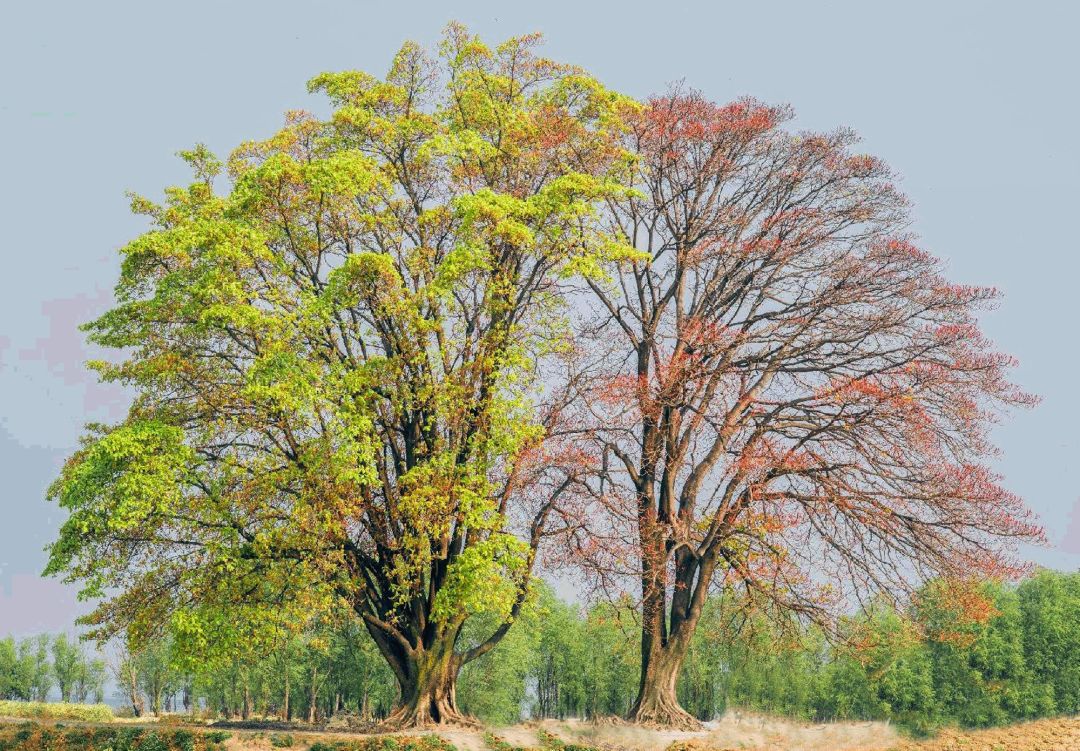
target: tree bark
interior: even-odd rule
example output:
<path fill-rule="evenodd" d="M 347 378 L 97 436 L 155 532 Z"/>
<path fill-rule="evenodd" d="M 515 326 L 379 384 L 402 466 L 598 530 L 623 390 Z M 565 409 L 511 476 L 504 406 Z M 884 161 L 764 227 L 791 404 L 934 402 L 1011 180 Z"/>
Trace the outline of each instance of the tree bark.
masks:
<path fill-rule="evenodd" d="M 712 558 L 698 559 L 683 549 L 675 553 L 675 585 L 669 608 L 667 597 L 667 562 L 669 558 L 663 544 L 648 534 L 656 529 L 646 526 L 642 541 L 644 551 L 650 549 L 644 545 L 654 543 L 653 555 L 644 558 L 642 583 L 642 665 L 638 696 L 628 716 L 629 721 L 642 724 L 691 730 L 703 728 L 702 723 L 683 709 L 679 703 L 676 690 L 679 674 L 699 619 L 706 592 L 716 563 Z"/>
<path fill-rule="evenodd" d="M 243 683 L 243 700 L 241 714 L 242 720 L 247 721 L 251 715 L 251 697 L 249 680 L 245 670 L 245 675 Z"/>
<path fill-rule="evenodd" d="M 681 640 L 674 640 L 663 646 L 657 645 L 643 655 L 643 662 L 638 696 L 628 718 L 634 723 L 676 728 L 686 730 L 696 730 L 702 728 L 702 723 L 687 712 L 679 705 L 676 689 L 680 670 L 686 654 L 687 645 Z"/>
<path fill-rule="evenodd" d="M 386 729 L 424 727 L 438 725 L 458 725 L 474 727 L 479 724 L 459 710 L 456 701 L 456 682 L 462 662 L 461 657 L 453 652 L 454 639 L 444 636 L 425 649 L 419 649 L 401 666 L 404 670 L 394 670 L 398 678 L 400 693 L 400 702 L 382 724 Z"/>
<path fill-rule="evenodd" d="M 307 720 L 309 724 L 314 724 L 316 720 L 318 688 L 318 666 L 313 666 L 312 671 L 309 696 L 308 715 Z"/>
<path fill-rule="evenodd" d="M 127 678 L 127 685 L 129 697 L 133 712 L 135 717 L 142 717 L 144 710 L 144 702 L 138 688 L 137 679 L 137 674 L 133 662 L 129 661 L 126 665 L 125 677 Z"/>
<path fill-rule="evenodd" d="M 291 719 L 290 702 L 290 681 L 288 668 L 286 668 L 284 679 L 284 688 L 282 714 L 283 720 L 287 722 Z"/>

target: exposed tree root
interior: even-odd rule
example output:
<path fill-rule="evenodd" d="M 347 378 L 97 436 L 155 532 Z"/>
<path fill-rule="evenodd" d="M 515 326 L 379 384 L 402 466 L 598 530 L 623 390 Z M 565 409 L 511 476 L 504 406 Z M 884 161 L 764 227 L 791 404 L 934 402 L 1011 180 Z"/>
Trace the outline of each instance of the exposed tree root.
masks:
<path fill-rule="evenodd" d="M 636 725 L 658 729 L 670 729 L 686 731 L 698 731 L 704 729 L 704 724 L 684 710 L 673 697 L 667 697 L 661 694 L 651 694 L 644 697 L 628 716 L 628 721 Z"/>
<path fill-rule="evenodd" d="M 376 726 L 376 732 L 396 732 L 412 729 L 453 728 L 473 730 L 483 730 L 483 725 L 475 719 L 459 711 L 451 700 L 442 699 L 403 705 L 395 710 L 385 719 Z"/>

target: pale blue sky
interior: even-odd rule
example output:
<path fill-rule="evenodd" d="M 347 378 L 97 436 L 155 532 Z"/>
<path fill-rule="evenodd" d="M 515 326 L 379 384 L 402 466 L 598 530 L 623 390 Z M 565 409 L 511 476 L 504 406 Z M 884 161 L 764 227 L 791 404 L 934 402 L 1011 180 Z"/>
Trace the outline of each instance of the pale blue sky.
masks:
<path fill-rule="evenodd" d="M 174 152 L 201 140 L 223 155 L 241 140 L 271 134 L 287 108 L 323 106 L 305 93 L 305 80 L 323 70 L 358 68 L 381 74 L 403 39 L 434 43 L 447 20 L 460 19 L 489 41 L 536 30 L 546 34 L 548 55 L 585 66 L 609 85 L 641 97 L 681 78 L 719 101 L 747 95 L 795 106 L 798 127 L 823 129 L 847 124 L 863 134 L 865 147 L 900 171 L 925 245 L 948 261 L 954 280 L 1000 286 L 1007 299 L 984 323 L 999 347 L 1021 358 L 1018 381 L 1045 398 L 1039 409 L 1018 415 L 997 431 L 1008 485 L 1042 515 L 1052 546 L 1029 552 L 1033 560 L 1069 570 L 1080 566 L 1080 517 L 1076 427 L 1080 422 L 1077 380 L 1075 285 L 1080 266 L 1076 228 L 1080 150 L 1077 139 L 1080 5 L 1068 2 L 656 2 L 351 2 L 324 0 L 309 2 L 62 2 L 0 0 L 0 478 L 0 635 L 66 627 L 74 614 L 71 590 L 36 578 L 60 515 L 41 499 L 85 421 L 121 415 L 122 395 L 94 386 L 79 364 L 87 357 L 74 326 L 106 307 L 117 267 L 116 249 L 143 228 L 126 210 L 125 189 L 152 195 L 187 176 Z"/>

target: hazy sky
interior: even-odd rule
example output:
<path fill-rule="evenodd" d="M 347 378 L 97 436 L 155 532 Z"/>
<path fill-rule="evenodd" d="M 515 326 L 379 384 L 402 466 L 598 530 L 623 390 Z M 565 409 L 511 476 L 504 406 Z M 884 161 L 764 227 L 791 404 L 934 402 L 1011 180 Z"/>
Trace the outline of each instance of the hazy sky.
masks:
<path fill-rule="evenodd" d="M 1080 493 L 1076 464 L 1080 402 L 1077 396 L 1077 189 L 1080 51 L 1076 43 L 1080 4 L 1065 2 L 676 2 L 413 2 L 275 1 L 71 2 L 0 0 L 0 513 L 0 635 L 67 628 L 77 607 L 71 588 L 37 578 L 61 515 L 42 496 L 86 421 L 117 419 L 125 407 L 122 393 L 96 386 L 81 367 L 88 354 L 75 327 L 107 307 L 117 270 L 117 249 L 145 227 L 127 212 L 126 189 L 157 198 L 164 186 L 185 181 L 187 171 L 173 153 L 201 141 L 223 156 L 241 140 L 271 135 L 286 109 L 325 107 L 304 92 L 306 79 L 323 70 L 361 69 L 381 75 L 403 39 L 434 44 L 447 20 L 460 19 L 490 42 L 536 30 L 546 34 L 548 56 L 583 65 L 611 87 L 642 97 L 682 78 L 718 101 L 747 95 L 795 106 L 798 128 L 854 127 L 864 138 L 865 149 L 894 165 L 915 205 L 916 229 L 927 247 L 948 261 L 953 280 L 1003 288 L 1006 302 L 983 323 L 999 347 L 1022 360 L 1016 380 L 1045 399 L 1037 409 L 1017 415 L 997 431 L 1007 485 L 1024 496 L 1046 524 L 1051 547 L 1029 551 L 1037 562 L 1071 570 L 1080 566 Z"/>

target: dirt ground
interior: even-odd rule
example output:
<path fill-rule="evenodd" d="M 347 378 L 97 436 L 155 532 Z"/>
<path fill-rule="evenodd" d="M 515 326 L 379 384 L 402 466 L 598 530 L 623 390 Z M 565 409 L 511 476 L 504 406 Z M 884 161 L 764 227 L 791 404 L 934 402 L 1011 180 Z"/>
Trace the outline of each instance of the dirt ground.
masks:
<path fill-rule="evenodd" d="M 595 748 L 601 751 L 791 751 L 1080 751 L 1080 717 L 1049 719 L 985 730 L 967 731 L 945 728 L 932 739 L 914 740 L 902 736 L 889 724 L 872 722 L 809 724 L 752 714 L 731 712 L 699 732 L 660 731 L 614 723 L 548 720 L 509 727 L 491 729 L 491 733 L 517 749 L 538 749 L 542 747 L 540 733 L 547 733 L 567 743 Z M 288 751 L 306 751 L 313 743 L 356 740 L 355 734 L 294 730 L 282 731 L 230 729 L 231 737 L 224 743 L 228 751 L 279 751 L 272 742 L 275 736 L 288 734 L 293 742 Z M 461 751 L 491 751 L 480 731 L 463 730 L 440 730 L 439 735 L 452 743 Z"/>
<path fill-rule="evenodd" d="M 998 728 L 976 731 L 964 731 L 944 729 L 933 739 L 916 743 L 909 741 L 898 745 L 895 751 L 1080 751 L 1080 717 L 1040 720 Z"/>
<path fill-rule="evenodd" d="M 935 738 L 918 741 L 902 737 L 891 725 L 875 722 L 807 724 L 756 715 L 733 712 L 699 732 L 660 731 L 615 724 L 596 724 L 578 721 L 547 721 L 504 728 L 493 728 L 491 732 L 514 747 L 531 750 L 542 747 L 536 731 L 542 730 L 564 741 L 608 751 L 789 751 L 1080 751 L 1080 717 L 1042 720 L 1002 728 L 974 731 L 943 729 Z M 462 751 L 490 751 L 480 733 L 464 730 L 451 730 L 438 733 Z M 229 751 L 274 751 L 265 735 L 253 737 L 244 733 L 228 742 Z M 324 741 L 348 737 L 325 734 L 294 733 L 297 751 L 318 740 Z"/>

